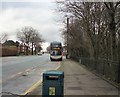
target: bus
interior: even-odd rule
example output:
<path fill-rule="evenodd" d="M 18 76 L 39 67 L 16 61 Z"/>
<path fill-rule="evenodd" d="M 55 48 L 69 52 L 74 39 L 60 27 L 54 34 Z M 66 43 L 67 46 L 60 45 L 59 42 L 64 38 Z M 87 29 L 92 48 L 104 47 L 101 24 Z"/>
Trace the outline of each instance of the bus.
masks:
<path fill-rule="evenodd" d="M 61 42 L 51 42 L 50 45 L 50 60 L 53 61 L 55 60 L 62 61 L 62 46 Z"/>

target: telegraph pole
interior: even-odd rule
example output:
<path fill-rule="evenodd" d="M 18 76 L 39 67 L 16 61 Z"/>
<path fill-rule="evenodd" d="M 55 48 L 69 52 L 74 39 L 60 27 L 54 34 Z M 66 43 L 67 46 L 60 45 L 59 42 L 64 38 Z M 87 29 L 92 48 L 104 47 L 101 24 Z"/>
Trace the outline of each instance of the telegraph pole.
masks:
<path fill-rule="evenodd" d="M 69 46 L 68 42 L 70 41 L 68 39 L 69 35 L 68 37 L 69 29 L 69 18 L 67 16 L 67 52 L 66 57 L 68 60 L 69 50 Z"/>

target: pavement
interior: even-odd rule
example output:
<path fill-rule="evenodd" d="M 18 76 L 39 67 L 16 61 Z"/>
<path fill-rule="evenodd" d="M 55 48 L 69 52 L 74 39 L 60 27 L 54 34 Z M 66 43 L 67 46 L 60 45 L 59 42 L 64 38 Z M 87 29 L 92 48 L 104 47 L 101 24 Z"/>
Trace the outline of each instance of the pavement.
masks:
<path fill-rule="evenodd" d="M 65 59 L 64 59 L 61 64 L 61 67 L 57 70 L 63 71 L 65 75 L 64 80 L 64 95 L 120 95 L 118 90 L 119 89 L 115 87 L 99 77 L 94 74 L 90 71 L 86 69 L 87 68 L 82 65 L 78 64 L 78 63 L 71 60 Z M 30 95 L 42 95 L 41 90 L 42 92 L 42 86 L 41 84 L 43 83 L 41 83 L 31 92 L 27 94 Z"/>

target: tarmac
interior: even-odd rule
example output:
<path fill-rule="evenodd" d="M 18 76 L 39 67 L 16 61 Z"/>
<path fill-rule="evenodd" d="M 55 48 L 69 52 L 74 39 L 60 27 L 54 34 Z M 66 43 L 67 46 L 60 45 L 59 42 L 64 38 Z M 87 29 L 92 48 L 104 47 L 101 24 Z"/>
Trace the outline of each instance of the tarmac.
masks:
<path fill-rule="evenodd" d="M 78 63 L 68 59 L 64 59 L 61 64 L 60 68 L 57 70 L 63 71 L 64 73 L 64 95 L 97 95 L 95 96 L 100 95 L 107 95 L 112 97 L 116 95 L 120 95 L 120 91 L 115 87 L 106 81 L 99 77 L 94 74 L 81 64 L 78 64 Z M 31 92 L 27 94 L 29 95 L 42 95 L 42 83 L 38 83 L 40 84 Z"/>

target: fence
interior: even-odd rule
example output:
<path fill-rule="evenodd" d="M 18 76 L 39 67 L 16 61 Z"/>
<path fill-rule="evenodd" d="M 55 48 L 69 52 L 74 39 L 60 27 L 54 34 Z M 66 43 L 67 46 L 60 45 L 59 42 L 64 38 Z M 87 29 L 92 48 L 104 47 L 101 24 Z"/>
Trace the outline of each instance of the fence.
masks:
<path fill-rule="evenodd" d="M 120 63 L 118 62 L 113 62 L 109 60 L 102 59 L 96 60 L 88 58 L 83 58 L 82 58 L 75 57 L 71 59 L 75 59 L 73 60 L 78 61 L 82 64 L 86 66 L 92 70 L 94 70 L 99 74 L 104 76 L 110 80 L 117 83 L 120 83 Z"/>
<path fill-rule="evenodd" d="M 16 56 L 17 54 L 17 48 L 15 47 L 1 47 L 0 50 L 1 51 L 0 56 Z"/>

